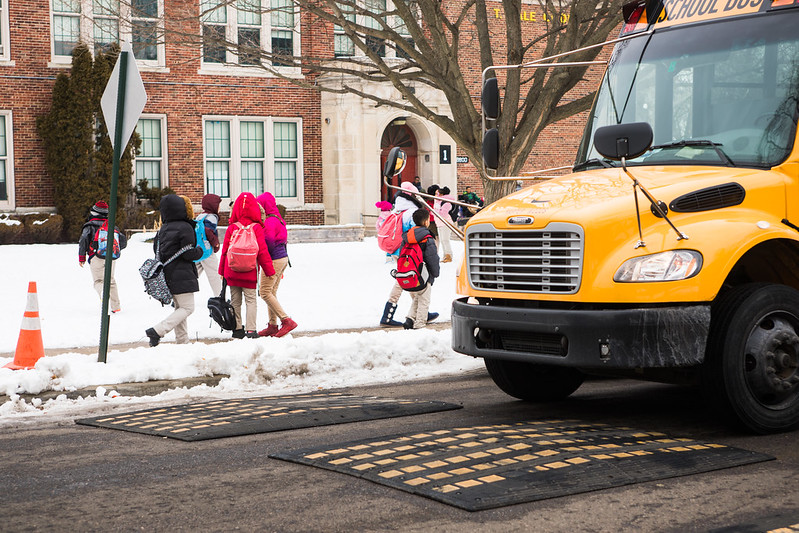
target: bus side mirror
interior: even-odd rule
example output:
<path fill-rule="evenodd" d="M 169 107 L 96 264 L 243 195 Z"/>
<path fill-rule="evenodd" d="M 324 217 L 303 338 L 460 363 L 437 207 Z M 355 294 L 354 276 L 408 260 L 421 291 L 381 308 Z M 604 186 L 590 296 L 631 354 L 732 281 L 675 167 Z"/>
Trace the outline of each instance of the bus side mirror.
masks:
<path fill-rule="evenodd" d="M 653 141 L 653 132 L 651 126 L 645 122 L 622 124 L 601 127 L 597 129 L 594 135 L 594 146 L 599 154 L 610 160 L 633 159 L 645 153 L 650 148 Z"/>
<path fill-rule="evenodd" d="M 489 78 L 484 82 L 481 97 L 482 112 L 486 119 L 494 120 L 498 118 L 500 113 L 500 98 L 497 78 Z"/>
<path fill-rule="evenodd" d="M 389 178 L 401 173 L 405 166 L 407 159 L 405 152 L 400 147 L 394 147 L 389 151 L 382 173 L 384 177 Z"/>
<path fill-rule="evenodd" d="M 483 162 L 486 169 L 495 170 L 498 168 L 499 160 L 499 134 L 496 128 L 489 129 L 483 136 L 482 150 Z"/>

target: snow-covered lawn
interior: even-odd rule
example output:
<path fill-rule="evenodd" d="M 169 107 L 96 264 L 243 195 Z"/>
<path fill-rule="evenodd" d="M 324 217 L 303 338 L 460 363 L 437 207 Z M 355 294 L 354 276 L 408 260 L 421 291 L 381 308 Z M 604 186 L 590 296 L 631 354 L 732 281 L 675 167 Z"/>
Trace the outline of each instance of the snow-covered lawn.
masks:
<path fill-rule="evenodd" d="M 0 279 L 5 279 L 6 296 L 0 335 L 0 367 L 12 361 L 26 304 L 28 281 L 36 281 L 44 346 L 61 352 L 41 358 L 33 370 L 0 369 L 0 394 L 11 396 L 0 408 L 0 426 L 32 422 L 51 417 L 62 418 L 128 403 L 251 394 L 268 395 L 412 379 L 461 372 L 481 367 L 482 362 L 451 351 L 449 330 L 335 332 L 339 329 L 376 327 L 393 282 L 389 274 L 391 267 L 371 236 L 362 242 L 292 244 L 289 248 L 291 263 L 278 294 L 281 304 L 299 325 L 295 332 L 321 331 L 317 336 L 231 340 L 227 342 L 174 344 L 174 334 L 168 334 L 157 348 L 147 347 L 144 331 L 170 312 L 145 294 L 137 268 L 153 251 L 141 234 L 133 237 L 115 267 L 123 311 L 111 316 L 107 363 L 97 363 L 100 328 L 101 300 L 93 290 L 89 267 L 79 268 L 76 245 L 1 245 Z M 218 386 L 168 391 L 155 398 L 127 398 L 116 395 L 111 387 L 101 388 L 93 398 L 25 402 L 17 395 L 48 390 L 62 391 L 125 382 L 205 376 L 213 374 L 229 374 Z M 433 290 L 431 310 L 441 313 L 440 322 L 449 320 L 456 270 L 463 252 L 462 243 L 453 240 L 454 262 L 442 265 L 442 273 Z M 196 310 L 188 321 L 192 339 L 227 338 L 231 335 L 211 322 L 204 304 L 212 294 L 206 279 L 201 277 Z M 266 304 L 258 299 L 258 328 L 266 327 L 267 314 Z M 411 299 L 403 294 L 396 317 L 402 321 Z M 146 345 L 119 351 L 113 346 L 135 341 Z M 73 348 L 95 347 L 92 354 L 78 353 Z"/>

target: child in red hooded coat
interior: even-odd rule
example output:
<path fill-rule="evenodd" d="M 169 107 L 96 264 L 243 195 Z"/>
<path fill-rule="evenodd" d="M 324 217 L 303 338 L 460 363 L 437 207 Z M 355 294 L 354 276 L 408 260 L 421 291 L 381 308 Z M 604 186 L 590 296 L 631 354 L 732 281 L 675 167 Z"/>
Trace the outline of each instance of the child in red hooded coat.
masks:
<path fill-rule="evenodd" d="M 225 234 L 220 256 L 219 272 L 224 278 L 230 288 L 232 305 L 236 316 L 236 328 L 233 332 L 233 338 L 242 338 L 246 336 L 252 338 L 257 338 L 258 334 L 256 330 L 257 308 L 257 295 L 256 290 L 258 265 L 270 276 L 275 274 L 271 258 L 264 237 L 264 231 L 261 221 L 261 212 L 253 193 L 246 192 L 241 194 L 236 198 L 230 215 L 228 228 Z M 241 272 L 234 270 L 229 266 L 228 257 L 228 251 L 233 235 L 244 227 L 253 225 L 258 247 L 258 251 L 255 268 L 247 272 Z M 243 327 L 241 313 L 242 297 L 246 305 L 246 320 Z"/>

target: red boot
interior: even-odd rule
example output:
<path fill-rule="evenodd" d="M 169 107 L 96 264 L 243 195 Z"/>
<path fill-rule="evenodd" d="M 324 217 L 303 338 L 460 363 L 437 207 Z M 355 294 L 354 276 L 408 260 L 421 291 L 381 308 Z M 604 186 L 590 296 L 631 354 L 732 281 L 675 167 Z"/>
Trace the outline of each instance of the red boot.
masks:
<path fill-rule="evenodd" d="M 259 337 L 265 337 L 274 336 L 279 330 L 278 326 L 276 324 L 272 324 L 270 323 L 266 328 L 258 332 Z"/>
<path fill-rule="evenodd" d="M 280 329 L 273 335 L 276 337 L 281 337 L 285 335 L 297 327 L 297 323 L 289 317 L 288 317 L 283 320 Z"/>

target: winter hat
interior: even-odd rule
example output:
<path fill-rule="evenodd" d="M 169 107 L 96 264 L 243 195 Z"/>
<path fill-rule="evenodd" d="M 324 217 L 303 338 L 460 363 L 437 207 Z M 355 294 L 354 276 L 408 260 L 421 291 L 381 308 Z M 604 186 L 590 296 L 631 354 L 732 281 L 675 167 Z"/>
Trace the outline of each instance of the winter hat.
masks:
<path fill-rule="evenodd" d="M 91 209 L 90 212 L 91 215 L 99 217 L 107 217 L 109 212 L 108 205 L 105 201 L 97 201 Z"/>
<path fill-rule="evenodd" d="M 203 210 L 209 213 L 218 214 L 219 207 L 221 203 L 221 198 L 218 194 L 209 193 L 204 195 L 201 201 L 201 206 Z"/>
<path fill-rule="evenodd" d="M 376 202 L 375 206 L 382 211 L 389 211 L 393 209 L 393 207 L 391 203 L 386 201 L 379 201 L 381 202 Z"/>
<path fill-rule="evenodd" d="M 414 186 L 412 182 L 406 181 L 401 183 L 401 188 L 404 190 L 413 193 L 419 193 L 418 189 Z"/>

